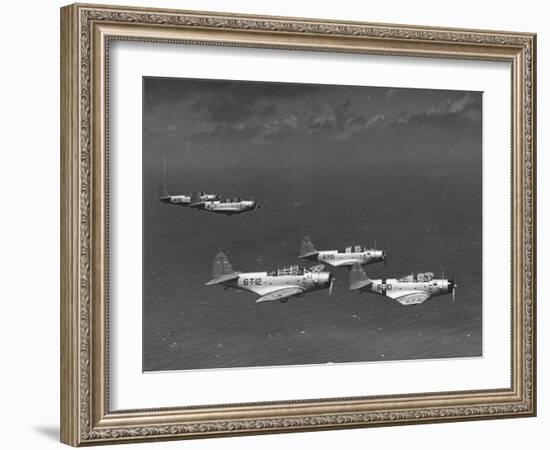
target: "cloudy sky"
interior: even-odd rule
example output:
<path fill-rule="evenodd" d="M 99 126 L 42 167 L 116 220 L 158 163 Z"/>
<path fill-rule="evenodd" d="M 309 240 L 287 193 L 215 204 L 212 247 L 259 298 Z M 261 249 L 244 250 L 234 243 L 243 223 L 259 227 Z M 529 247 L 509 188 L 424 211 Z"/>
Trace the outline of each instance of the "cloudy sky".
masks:
<path fill-rule="evenodd" d="M 414 148 L 414 157 L 454 157 L 461 161 L 478 160 L 478 147 L 469 153 L 466 147 L 459 152 L 448 153 L 439 146 L 479 140 L 481 128 L 481 92 L 475 92 L 375 87 L 295 84 L 212 80 L 144 78 L 144 132 L 145 144 L 152 144 L 160 153 L 172 155 L 177 165 L 177 153 L 207 147 L 212 159 L 201 153 L 201 161 L 211 166 L 218 157 L 221 164 L 227 165 L 231 155 L 247 159 L 252 165 L 259 156 L 271 158 L 274 150 L 279 150 L 273 157 L 283 156 L 299 147 L 305 156 L 312 156 L 312 151 L 324 161 L 323 152 L 330 152 L 329 158 L 350 156 L 345 152 L 360 151 L 372 162 L 386 157 L 392 159 L 408 154 Z M 187 154 L 187 164 L 200 164 Z"/>

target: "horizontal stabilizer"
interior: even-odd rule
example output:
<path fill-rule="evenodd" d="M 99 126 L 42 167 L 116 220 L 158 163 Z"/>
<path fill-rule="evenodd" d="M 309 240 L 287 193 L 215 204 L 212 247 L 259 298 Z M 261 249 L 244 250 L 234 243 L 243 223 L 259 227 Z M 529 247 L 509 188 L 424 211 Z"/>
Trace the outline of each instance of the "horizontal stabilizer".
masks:
<path fill-rule="evenodd" d="M 308 236 L 307 236 L 303 238 L 301 243 L 300 248 L 299 258 L 308 259 L 315 258 L 318 254 L 319 253 L 315 248 L 311 240 Z"/>
<path fill-rule="evenodd" d="M 304 253 L 306 254 L 301 254 L 300 253 L 299 258 L 303 259 L 307 259 L 316 257 L 319 253 L 320 252 L 315 251 L 314 252 Z"/>
<path fill-rule="evenodd" d="M 160 201 L 164 203 L 170 203 L 172 198 L 171 196 L 161 196 L 157 198 Z"/>
<path fill-rule="evenodd" d="M 349 278 L 349 289 L 354 290 L 359 290 L 367 287 L 371 285 L 372 281 L 366 275 L 362 267 L 359 263 L 355 262 L 352 267 L 350 271 Z"/>
<path fill-rule="evenodd" d="M 352 284 L 350 284 L 349 289 L 352 290 L 358 290 L 369 287 L 372 283 L 372 281 L 370 280 L 366 280 L 364 281 L 359 281 Z"/>
<path fill-rule="evenodd" d="M 158 196 L 159 198 L 163 198 L 170 197 L 170 195 L 165 188 L 166 187 L 162 187 L 159 189 Z"/>
<path fill-rule="evenodd" d="M 221 275 L 220 277 L 216 278 L 213 279 L 205 283 L 207 285 L 211 285 L 222 284 L 229 281 L 238 279 L 239 275 L 235 273 L 233 274 Z"/>

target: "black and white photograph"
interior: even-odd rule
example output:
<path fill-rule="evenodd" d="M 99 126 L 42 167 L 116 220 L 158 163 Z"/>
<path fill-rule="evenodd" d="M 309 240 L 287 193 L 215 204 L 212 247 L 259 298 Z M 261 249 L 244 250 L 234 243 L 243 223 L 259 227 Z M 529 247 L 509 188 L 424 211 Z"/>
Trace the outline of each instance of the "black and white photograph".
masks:
<path fill-rule="evenodd" d="M 467 91 L 224 80 L 144 77 L 143 86 L 143 371 L 155 371 L 354 363 L 482 356 L 482 93 Z"/>

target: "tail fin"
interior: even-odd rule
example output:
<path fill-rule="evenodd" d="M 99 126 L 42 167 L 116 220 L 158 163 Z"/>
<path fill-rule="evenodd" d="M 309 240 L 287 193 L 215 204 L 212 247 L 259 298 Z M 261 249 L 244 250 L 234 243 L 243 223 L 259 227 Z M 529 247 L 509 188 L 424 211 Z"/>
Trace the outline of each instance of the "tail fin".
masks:
<path fill-rule="evenodd" d="M 235 273 L 227 257 L 223 252 L 219 252 L 214 259 L 212 269 L 212 278 L 218 278 L 224 275 L 233 274 Z"/>
<path fill-rule="evenodd" d="M 317 256 L 318 252 L 315 248 L 309 236 L 305 236 L 302 240 L 300 247 L 300 251 L 299 258 L 302 258 L 309 259 L 313 257 Z"/>
<path fill-rule="evenodd" d="M 359 263 L 355 263 L 352 267 L 350 271 L 349 278 L 349 289 L 354 290 L 359 290 L 369 286 L 372 284 L 372 280 L 369 279 L 365 273 L 362 267 Z"/>
<path fill-rule="evenodd" d="M 201 197 L 201 195 L 197 192 L 192 192 L 190 202 L 190 206 L 193 207 L 198 207 L 204 204 L 204 202 Z"/>
<path fill-rule="evenodd" d="M 238 274 L 234 271 L 227 257 L 223 252 L 219 252 L 214 259 L 212 269 L 212 280 L 206 283 L 207 285 L 220 284 L 238 278 Z"/>

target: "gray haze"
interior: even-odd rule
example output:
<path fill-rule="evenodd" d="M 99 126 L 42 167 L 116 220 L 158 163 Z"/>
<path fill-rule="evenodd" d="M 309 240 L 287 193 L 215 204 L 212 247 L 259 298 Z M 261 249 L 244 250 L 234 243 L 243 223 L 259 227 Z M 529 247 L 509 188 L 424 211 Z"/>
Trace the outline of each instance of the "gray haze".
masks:
<path fill-rule="evenodd" d="M 143 370 L 158 370 L 281 365 L 478 356 L 482 354 L 481 278 L 482 256 L 482 146 L 482 93 L 476 92 L 208 80 L 145 78 L 143 113 L 143 216 L 144 231 Z M 235 270 L 250 271 L 270 270 L 296 262 L 301 237 L 308 234 L 319 249 L 342 249 L 349 244 L 386 244 L 390 263 L 366 266 L 369 277 L 389 277 L 414 271 L 453 272 L 459 287 L 454 305 L 450 295 L 433 298 L 418 306 L 405 307 L 381 296 L 353 293 L 347 289 L 347 269 L 337 269 L 334 296 L 324 290 L 282 303 L 255 304 L 254 294 L 203 284 L 210 279 L 211 261 L 219 250 L 226 252 Z M 172 195 L 202 190 L 228 196 L 254 196 L 263 209 L 230 218 L 161 203 L 156 200 L 162 181 L 162 158 L 168 161 L 167 188 Z"/>

